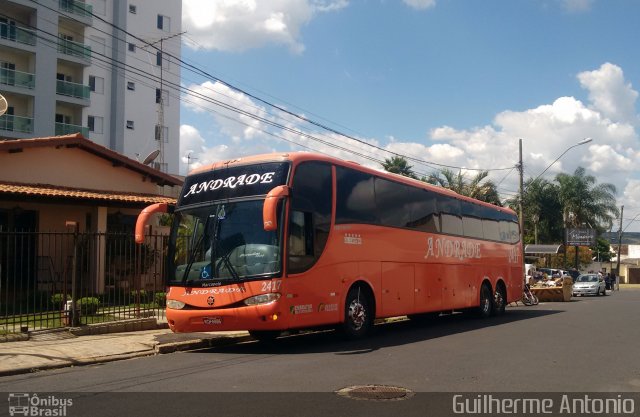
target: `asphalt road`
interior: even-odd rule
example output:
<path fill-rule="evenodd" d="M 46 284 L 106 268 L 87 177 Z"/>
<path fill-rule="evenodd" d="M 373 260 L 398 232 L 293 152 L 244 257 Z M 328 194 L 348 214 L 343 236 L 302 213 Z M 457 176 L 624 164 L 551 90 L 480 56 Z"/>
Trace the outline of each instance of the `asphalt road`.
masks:
<path fill-rule="evenodd" d="M 460 314 L 444 316 L 422 325 L 406 321 L 380 325 L 373 336 L 363 341 L 347 342 L 332 332 L 313 333 L 283 338 L 274 347 L 252 342 L 213 349 L 179 353 L 9 377 L 0 379 L 0 392 L 74 392 L 95 393 L 123 392 L 330 393 L 349 386 L 376 384 L 401 387 L 417 392 L 602 392 L 615 393 L 640 391 L 640 362 L 637 355 L 640 342 L 640 290 L 625 290 L 605 297 L 581 297 L 569 303 L 545 303 L 530 307 L 508 307 L 505 316 L 486 320 L 467 318 Z M 185 394 L 182 400 L 193 398 Z"/>

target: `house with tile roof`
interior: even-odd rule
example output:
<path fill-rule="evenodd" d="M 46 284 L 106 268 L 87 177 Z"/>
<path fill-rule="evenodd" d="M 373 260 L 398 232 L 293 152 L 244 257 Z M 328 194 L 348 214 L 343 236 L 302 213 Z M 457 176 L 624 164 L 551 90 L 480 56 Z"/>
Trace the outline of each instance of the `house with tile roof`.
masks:
<path fill-rule="evenodd" d="M 94 293 L 102 293 L 107 285 L 116 285 L 109 277 L 110 242 L 104 237 L 108 233 L 119 233 L 124 236 L 132 236 L 137 214 L 148 205 L 159 202 L 174 203 L 182 184 L 182 179 L 160 171 L 89 140 L 78 134 L 64 136 L 0 141 L 0 238 L 1 283 L 26 286 L 42 291 L 54 290 L 52 283 L 64 281 L 63 275 L 69 275 L 72 252 L 68 238 L 61 239 L 73 232 L 95 237 L 95 242 L 87 242 L 81 249 L 85 265 L 86 278 Z"/>

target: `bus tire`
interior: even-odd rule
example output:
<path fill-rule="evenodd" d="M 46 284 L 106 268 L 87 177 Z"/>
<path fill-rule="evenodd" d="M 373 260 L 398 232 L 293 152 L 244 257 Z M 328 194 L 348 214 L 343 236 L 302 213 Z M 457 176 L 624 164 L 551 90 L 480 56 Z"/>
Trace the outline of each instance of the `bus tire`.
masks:
<path fill-rule="evenodd" d="M 250 330 L 249 333 L 252 337 L 260 342 L 265 343 L 269 343 L 275 341 L 275 339 L 283 333 L 281 331 L 273 330 Z"/>
<path fill-rule="evenodd" d="M 347 339 L 357 339 L 362 338 L 369 334 L 373 326 L 374 316 L 373 303 L 367 291 L 362 286 L 358 285 L 351 288 L 348 293 L 345 302 L 345 312 L 344 321 L 342 325 L 342 331 Z"/>
<path fill-rule="evenodd" d="M 493 314 L 497 316 L 503 315 L 505 311 L 506 307 L 506 303 L 507 297 L 506 290 L 503 284 L 500 281 L 496 286 L 494 297 L 493 308 Z"/>
<path fill-rule="evenodd" d="M 485 283 L 486 284 L 482 284 L 480 291 L 480 305 L 476 308 L 475 315 L 479 318 L 487 318 L 491 316 L 493 312 L 493 308 L 494 304 L 493 299 L 493 294 L 489 285 Z"/>

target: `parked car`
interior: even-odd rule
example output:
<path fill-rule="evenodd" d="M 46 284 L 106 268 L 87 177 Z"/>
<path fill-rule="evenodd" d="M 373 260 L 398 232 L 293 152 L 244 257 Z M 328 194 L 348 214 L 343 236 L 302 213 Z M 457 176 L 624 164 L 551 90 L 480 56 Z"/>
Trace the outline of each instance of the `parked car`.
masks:
<path fill-rule="evenodd" d="M 573 296 L 582 295 L 606 295 L 606 289 L 604 279 L 599 277 L 597 274 L 582 274 L 574 281 L 572 292 Z"/>

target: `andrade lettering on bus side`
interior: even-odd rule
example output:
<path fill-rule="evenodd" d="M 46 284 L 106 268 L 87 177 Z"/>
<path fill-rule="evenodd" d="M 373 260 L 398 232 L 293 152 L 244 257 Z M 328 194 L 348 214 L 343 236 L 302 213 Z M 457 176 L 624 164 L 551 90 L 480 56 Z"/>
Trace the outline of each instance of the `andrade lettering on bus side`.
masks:
<path fill-rule="evenodd" d="M 432 258 L 456 258 L 461 260 L 474 258 L 481 259 L 481 248 L 480 243 L 464 240 L 444 238 L 437 238 L 429 237 L 427 240 L 427 251 L 424 257 L 425 259 Z"/>

